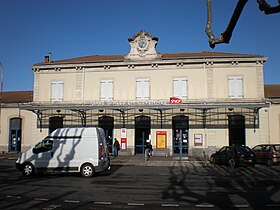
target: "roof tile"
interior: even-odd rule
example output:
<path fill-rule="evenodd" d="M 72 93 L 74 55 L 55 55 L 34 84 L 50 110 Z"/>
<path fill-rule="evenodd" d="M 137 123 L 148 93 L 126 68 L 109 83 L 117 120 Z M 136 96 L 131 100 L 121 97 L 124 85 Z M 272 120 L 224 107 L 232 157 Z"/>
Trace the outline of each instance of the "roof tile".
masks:
<path fill-rule="evenodd" d="M 23 103 L 32 102 L 33 100 L 33 91 L 14 91 L 12 92 L 2 92 L 0 95 L 0 99 L 1 103 Z"/>

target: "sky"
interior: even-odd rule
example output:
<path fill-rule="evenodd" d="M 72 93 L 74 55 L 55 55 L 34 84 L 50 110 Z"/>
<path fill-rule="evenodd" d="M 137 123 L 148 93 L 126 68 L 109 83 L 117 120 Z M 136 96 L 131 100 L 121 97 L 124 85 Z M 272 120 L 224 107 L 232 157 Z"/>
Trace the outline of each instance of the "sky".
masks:
<path fill-rule="evenodd" d="M 161 53 L 212 51 L 263 55 L 268 58 L 264 66 L 264 84 L 280 84 L 280 26 L 280 14 L 266 15 L 258 9 L 257 0 L 249 0 L 236 26 L 229 44 L 219 44 L 213 49 L 209 47 L 208 38 L 205 32 L 206 20 L 206 0 L 0 0 L 0 61 L 4 70 L 3 91 L 12 91 L 33 90 L 33 76 L 32 65 L 44 61 L 44 56 L 52 52 L 52 60 L 56 60 L 93 55 L 114 55 L 127 54 L 130 49 L 128 39 L 141 30 L 145 30 L 153 36 L 158 37 L 157 50 Z M 213 0 L 213 33 L 218 37 L 225 29 L 234 10 L 237 0 Z M 278 0 L 267 0 L 272 5 L 278 5 Z"/>

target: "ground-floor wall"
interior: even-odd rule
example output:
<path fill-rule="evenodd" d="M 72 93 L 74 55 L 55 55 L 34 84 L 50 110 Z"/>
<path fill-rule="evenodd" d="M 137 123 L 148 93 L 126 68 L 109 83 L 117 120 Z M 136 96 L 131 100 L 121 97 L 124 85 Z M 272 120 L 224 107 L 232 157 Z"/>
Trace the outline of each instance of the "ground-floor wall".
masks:
<path fill-rule="evenodd" d="M 268 109 L 267 110 L 269 119 L 268 123 L 269 122 L 268 126 L 269 134 L 268 139 L 269 143 L 280 143 L 280 104 L 272 104 L 270 108 Z"/>
<path fill-rule="evenodd" d="M 172 118 L 182 113 L 167 114 L 162 121 L 156 116 L 151 115 L 153 114 L 144 113 L 145 115 L 150 116 L 152 121 L 154 116 L 157 122 L 164 121 L 163 126 L 153 126 L 153 122 L 149 130 L 149 135 L 143 136 L 143 141 L 148 141 L 153 145 L 154 155 L 163 156 L 180 156 L 207 157 L 220 148 L 225 145 L 229 145 L 229 127 L 219 128 L 208 127 L 207 124 L 202 128 L 197 127 L 188 123 L 186 127 L 177 129 L 172 125 Z M 6 108 L 1 110 L 1 120 L 0 147 L 1 151 L 8 152 L 12 151 L 11 147 L 12 137 L 11 119 L 21 119 L 20 151 L 24 151 L 30 148 L 49 134 L 50 131 L 48 126 L 40 126 L 40 120 L 37 115 L 33 112 L 25 110 L 20 110 L 16 108 Z M 256 126 L 245 127 L 245 143 L 249 148 L 261 143 L 270 143 L 269 133 L 272 129 L 271 127 L 275 122 L 270 121 L 275 119 L 269 116 L 269 112 L 268 108 L 259 109 L 258 116 L 258 121 Z M 115 125 L 111 132 L 111 138 L 117 138 L 123 147 L 118 154 L 122 155 L 138 155 L 144 154 L 136 150 L 137 144 L 136 137 L 139 133 L 135 125 L 135 119 L 138 115 L 131 115 L 130 117 L 131 124 Z M 114 122 L 120 122 L 122 117 Z M 93 126 L 99 126 L 98 121 Z M 123 128 L 125 128 L 125 136 L 123 133 Z M 197 123 L 193 121 L 190 123 Z M 139 126 L 141 130 L 143 127 Z M 63 126 L 67 127 L 67 124 Z"/>
<path fill-rule="evenodd" d="M 189 156 L 201 158 L 208 157 L 213 153 L 225 145 L 229 145 L 228 134 L 228 129 L 190 129 L 188 139 L 188 153 L 184 156 Z M 155 156 L 174 156 L 174 148 L 173 129 L 151 129 L 151 143 L 153 146 L 153 151 Z M 251 130 L 253 129 L 246 129 L 246 145 L 252 148 L 254 146 L 265 141 L 261 137 L 262 129 Z M 126 148 L 120 151 L 119 155 L 135 155 L 134 129 L 127 129 L 127 143 Z M 162 131 L 166 132 L 166 148 L 158 148 L 159 141 L 157 133 Z M 114 130 L 114 135 L 118 140 L 121 139 L 120 130 Z M 181 155 L 177 154 L 179 156 Z"/>
<path fill-rule="evenodd" d="M 31 147 L 33 143 L 34 134 L 36 133 L 37 128 L 36 124 L 37 118 L 32 112 L 24 110 L 20 110 L 19 108 L 10 108 L 1 108 L 1 116 L 0 120 L 1 120 L 0 143 L 0 152 L 14 152 L 23 151 Z"/>

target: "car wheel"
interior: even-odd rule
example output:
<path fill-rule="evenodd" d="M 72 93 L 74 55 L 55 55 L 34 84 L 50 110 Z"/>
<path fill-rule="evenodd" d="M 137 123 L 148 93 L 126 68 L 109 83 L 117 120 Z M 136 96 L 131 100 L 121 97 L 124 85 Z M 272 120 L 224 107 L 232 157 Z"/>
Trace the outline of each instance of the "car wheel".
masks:
<path fill-rule="evenodd" d="M 273 161 L 270 159 L 267 160 L 267 165 L 270 166 L 274 165 L 273 164 Z"/>
<path fill-rule="evenodd" d="M 235 168 L 236 165 L 236 161 L 234 159 L 230 159 L 229 162 L 229 164 L 231 168 Z"/>
<path fill-rule="evenodd" d="M 32 175 L 32 173 L 33 175 L 35 170 L 34 167 L 31 163 L 25 163 L 23 166 L 23 170 L 22 171 L 23 175 L 28 176 Z"/>
<path fill-rule="evenodd" d="M 85 177 L 92 177 L 94 175 L 95 171 L 95 170 L 92 164 L 86 164 L 82 165 L 82 166 L 80 171 L 82 176 Z"/>
<path fill-rule="evenodd" d="M 216 164 L 216 160 L 215 157 L 210 157 L 210 163 L 215 164 Z"/>

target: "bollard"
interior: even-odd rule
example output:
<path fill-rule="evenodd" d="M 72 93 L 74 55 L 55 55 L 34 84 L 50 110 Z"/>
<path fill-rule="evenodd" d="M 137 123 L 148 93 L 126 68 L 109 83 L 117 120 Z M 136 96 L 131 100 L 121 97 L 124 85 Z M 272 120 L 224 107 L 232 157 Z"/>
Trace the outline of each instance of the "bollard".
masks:
<path fill-rule="evenodd" d="M 148 149 L 145 149 L 144 160 L 147 161 L 148 159 Z"/>
<path fill-rule="evenodd" d="M 207 166 L 207 159 L 205 151 L 203 151 L 204 161 L 205 166 Z"/>

